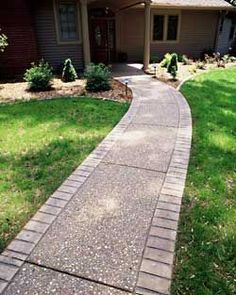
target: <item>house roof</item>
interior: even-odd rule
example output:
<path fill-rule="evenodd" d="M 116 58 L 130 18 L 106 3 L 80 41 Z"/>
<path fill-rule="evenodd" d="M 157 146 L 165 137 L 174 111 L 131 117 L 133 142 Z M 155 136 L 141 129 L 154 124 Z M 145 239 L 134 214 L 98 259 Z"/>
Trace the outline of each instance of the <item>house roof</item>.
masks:
<path fill-rule="evenodd" d="M 230 9 L 235 8 L 230 4 L 228 3 L 224 0 L 152 0 L 152 4 L 158 6 L 162 6 L 167 7 L 171 6 L 172 7 L 180 7 L 199 8 L 220 9 Z"/>

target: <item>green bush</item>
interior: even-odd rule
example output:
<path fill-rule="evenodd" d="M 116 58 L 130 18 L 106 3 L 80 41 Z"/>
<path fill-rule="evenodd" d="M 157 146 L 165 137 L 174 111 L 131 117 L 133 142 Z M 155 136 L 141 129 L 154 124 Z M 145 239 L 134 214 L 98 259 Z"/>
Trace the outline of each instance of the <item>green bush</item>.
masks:
<path fill-rule="evenodd" d="M 69 58 L 65 60 L 64 65 L 63 71 L 62 74 L 62 80 L 65 82 L 71 82 L 75 81 L 78 77 L 75 69 L 72 63 L 71 58 L 70 60 Z"/>
<path fill-rule="evenodd" d="M 150 59 L 150 63 L 153 64 L 157 63 L 158 61 L 158 56 L 156 55 L 151 55 Z"/>
<path fill-rule="evenodd" d="M 36 91 L 43 91 L 48 90 L 51 86 L 51 81 L 53 77 L 52 68 L 49 66 L 50 65 L 42 60 L 38 64 L 32 63 L 31 68 L 26 70 L 26 72 L 24 76 L 24 80 L 28 82 L 29 86 L 29 90 Z"/>
<path fill-rule="evenodd" d="M 167 72 L 171 74 L 174 80 L 175 79 L 176 79 L 178 68 L 178 58 L 177 54 L 173 53 L 171 57 L 170 61 L 167 67 Z"/>
<path fill-rule="evenodd" d="M 192 60 L 191 60 L 185 55 L 182 56 L 183 62 L 182 60 L 183 64 L 184 65 L 191 65 L 192 64 Z"/>
<path fill-rule="evenodd" d="M 167 68 L 167 67 L 170 62 L 172 55 L 170 53 L 166 53 L 164 56 L 164 57 L 160 64 L 161 67 Z"/>
<path fill-rule="evenodd" d="M 108 68 L 103 64 L 94 64 L 92 63 L 87 66 L 85 73 L 85 78 L 87 79 L 86 90 L 94 92 L 99 91 L 106 91 L 111 89 L 111 73 Z"/>
<path fill-rule="evenodd" d="M 178 62 L 183 62 L 184 60 L 184 55 L 182 54 L 177 54 L 178 58 Z"/>

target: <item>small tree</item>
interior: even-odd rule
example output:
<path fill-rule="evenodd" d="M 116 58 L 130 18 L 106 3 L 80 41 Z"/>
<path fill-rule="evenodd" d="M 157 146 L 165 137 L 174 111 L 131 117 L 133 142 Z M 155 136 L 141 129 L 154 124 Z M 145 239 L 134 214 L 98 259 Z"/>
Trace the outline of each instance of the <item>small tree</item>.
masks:
<path fill-rule="evenodd" d="M 167 67 L 167 72 L 171 74 L 174 80 L 175 79 L 176 79 L 178 68 L 178 58 L 177 54 L 173 53 L 175 54 L 172 54 L 170 61 Z"/>
<path fill-rule="evenodd" d="M 71 82 L 75 81 L 78 77 L 75 69 L 70 58 L 69 58 L 65 60 L 64 65 L 62 76 L 62 80 L 65 82 Z"/>
<path fill-rule="evenodd" d="M 7 39 L 8 39 L 6 35 L 4 34 L 0 34 L 0 51 L 3 52 L 8 45 Z M 1 33 L 1 28 L 0 31 Z"/>

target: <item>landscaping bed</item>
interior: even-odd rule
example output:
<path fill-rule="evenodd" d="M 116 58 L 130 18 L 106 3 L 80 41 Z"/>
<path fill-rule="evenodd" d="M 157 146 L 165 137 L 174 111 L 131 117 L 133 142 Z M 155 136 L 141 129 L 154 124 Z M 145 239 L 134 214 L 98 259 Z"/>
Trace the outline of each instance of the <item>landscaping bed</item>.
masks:
<path fill-rule="evenodd" d="M 160 64 L 155 64 L 157 67 L 157 73 L 155 78 L 175 88 L 179 88 L 177 87 L 185 80 L 196 74 L 200 74 L 205 72 L 209 70 L 215 69 L 217 68 L 216 64 L 207 64 L 204 69 L 197 69 L 196 66 L 196 62 L 191 65 L 183 65 L 182 63 L 178 63 L 178 71 L 177 78 L 176 80 L 171 78 L 170 74 L 167 73 L 166 69 L 161 67 Z M 232 63 L 225 64 L 225 68 L 236 67 L 236 62 Z M 149 73 L 153 75 L 154 75 L 153 65 L 151 65 Z"/>
<path fill-rule="evenodd" d="M 86 84 L 86 79 L 77 79 L 73 82 L 64 83 L 60 78 L 54 78 L 52 82 L 52 87 L 50 90 L 38 92 L 28 91 L 28 82 L 11 82 L 5 83 L 0 81 L 0 103 L 5 102 L 13 102 L 18 100 L 45 99 L 50 99 L 55 97 L 70 96 L 79 96 L 84 95 L 111 100 L 124 102 L 127 101 L 131 101 L 132 97 L 132 93 L 130 89 L 128 89 L 128 94 L 126 95 L 125 85 L 118 81 L 113 79 L 112 82 L 112 89 L 107 91 L 91 92 L 87 92 L 85 88 Z"/>
<path fill-rule="evenodd" d="M 186 98 L 191 107 L 193 120 L 193 139 L 191 157 L 181 215 L 177 247 L 177 254 L 174 278 L 171 295 L 231 295 L 236 294 L 236 228 L 235 224 L 236 216 L 236 176 L 235 172 L 236 142 L 235 138 L 236 116 L 236 68 L 221 70 L 213 70 L 183 84 L 181 91 Z"/>
<path fill-rule="evenodd" d="M 57 99 L 0 104 L 0 202 L 1 206 L 0 215 L 0 252 L 4 249 L 8 242 L 19 232 L 22 227 L 46 200 L 102 140 L 119 121 L 128 109 L 129 104 L 110 101 L 104 101 L 87 97 L 65 97 Z"/>

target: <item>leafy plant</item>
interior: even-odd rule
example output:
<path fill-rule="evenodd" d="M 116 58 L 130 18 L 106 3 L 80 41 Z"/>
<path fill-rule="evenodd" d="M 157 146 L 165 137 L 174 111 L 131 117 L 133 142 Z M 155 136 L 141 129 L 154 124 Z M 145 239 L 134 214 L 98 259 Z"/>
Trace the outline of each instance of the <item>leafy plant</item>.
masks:
<path fill-rule="evenodd" d="M 183 65 L 191 65 L 192 64 L 192 60 L 190 59 L 185 55 L 183 55 L 182 58 Z"/>
<path fill-rule="evenodd" d="M 183 62 L 184 58 L 185 55 L 181 54 L 177 54 L 178 58 L 178 62 Z"/>
<path fill-rule="evenodd" d="M 201 60 L 205 60 L 205 56 L 208 55 L 209 57 L 213 57 L 214 50 L 210 48 L 209 49 L 205 49 L 201 52 L 200 57 Z"/>
<path fill-rule="evenodd" d="M 101 91 L 106 91 L 111 89 L 111 73 L 108 67 L 107 67 L 103 64 L 94 64 L 92 63 L 87 66 L 85 73 L 85 78 L 87 79 L 86 90 L 94 92 Z"/>
<path fill-rule="evenodd" d="M 52 69 L 49 65 L 48 63 L 43 60 L 42 60 L 37 64 L 33 63 L 31 64 L 31 68 L 26 70 L 26 72 L 24 76 L 24 80 L 28 82 L 29 86 L 29 89 L 33 91 L 43 91 L 48 90 L 51 86 L 51 81 L 53 77 Z"/>
<path fill-rule="evenodd" d="M 196 64 L 196 69 L 205 70 L 206 70 L 206 63 L 205 62 L 197 61 Z"/>
<path fill-rule="evenodd" d="M 178 55 L 174 53 L 173 53 L 171 57 L 170 61 L 167 67 L 167 72 L 171 74 L 174 80 L 175 79 L 176 79 L 178 68 Z"/>
<path fill-rule="evenodd" d="M 8 40 L 7 36 L 4 34 L 0 34 L 0 51 L 3 52 L 8 45 L 7 39 Z M 1 28 L 0 31 L 1 33 Z"/>
<path fill-rule="evenodd" d="M 167 67 L 170 62 L 172 55 L 170 53 L 166 53 L 164 56 L 164 57 L 160 64 L 161 67 L 167 68 Z"/>
<path fill-rule="evenodd" d="M 75 81 L 78 77 L 75 69 L 70 58 L 69 58 L 65 60 L 64 65 L 63 71 L 62 74 L 62 80 L 65 82 L 71 82 Z"/>

